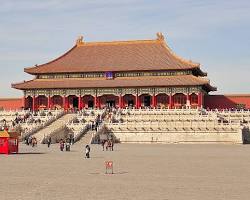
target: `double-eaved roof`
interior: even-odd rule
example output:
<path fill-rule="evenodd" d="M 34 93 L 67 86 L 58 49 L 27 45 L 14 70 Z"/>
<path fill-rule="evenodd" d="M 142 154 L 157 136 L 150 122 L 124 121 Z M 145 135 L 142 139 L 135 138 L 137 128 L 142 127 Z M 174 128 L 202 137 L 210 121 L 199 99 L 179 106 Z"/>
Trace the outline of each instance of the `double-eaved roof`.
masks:
<path fill-rule="evenodd" d="M 143 71 L 193 70 L 197 75 L 204 76 L 207 74 L 200 70 L 200 64 L 185 60 L 175 55 L 167 45 L 162 34 L 158 33 L 157 35 L 157 39 L 153 40 L 120 41 L 110 42 L 84 42 L 81 36 L 77 41 L 75 46 L 63 55 L 56 59 L 44 64 L 24 69 L 25 72 L 35 75 L 44 74 L 74 73 L 95 72 L 110 72 Z M 144 77 L 115 78 L 114 80 L 106 80 L 102 78 L 96 79 L 79 79 L 75 78 L 55 79 L 36 79 L 18 84 L 13 84 L 13 88 L 22 89 L 49 88 L 57 88 L 90 87 L 127 87 L 160 86 L 202 85 L 204 84 L 209 85 L 209 81 L 206 79 L 192 75 L 187 75 L 183 76 L 167 76 L 154 78 Z"/>
<path fill-rule="evenodd" d="M 57 73 L 91 72 L 120 71 L 137 71 L 160 70 L 178 70 L 199 68 L 199 64 L 184 60 L 175 55 L 166 44 L 164 40 L 158 39 L 154 40 L 145 40 L 127 41 L 105 42 L 79 42 L 70 50 L 60 57 L 48 63 L 29 68 L 25 68 L 25 72 L 32 74 Z"/>

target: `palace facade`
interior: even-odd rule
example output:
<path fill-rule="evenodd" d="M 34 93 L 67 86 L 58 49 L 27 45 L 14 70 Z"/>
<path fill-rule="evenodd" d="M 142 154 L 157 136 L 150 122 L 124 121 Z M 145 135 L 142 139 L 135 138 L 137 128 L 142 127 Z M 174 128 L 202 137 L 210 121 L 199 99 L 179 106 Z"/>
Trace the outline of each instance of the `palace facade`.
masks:
<path fill-rule="evenodd" d="M 72 49 L 56 59 L 44 64 L 24 69 L 25 72 L 34 75 L 34 79 L 20 83 L 12 84 L 12 87 L 24 91 L 23 103 L 24 107 L 34 110 L 41 109 L 48 109 L 63 108 L 65 109 L 76 108 L 80 109 L 93 107 L 100 108 L 107 106 L 113 106 L 122 108 L 129 107 L 133 107 L 137 108 L 144 107 L 171 108 L 177 108 L 190 107 L 195 108 L 204 106 L 204 97 L 211 91 L 216 91 L 215 87 L 211 86 L 206 73 L 201 70 L 200 64 L 185 60 L 173 53 L 166 43 L 164 37 L 161 33 L 157 33 L 157 38 L 153 40 L 120 41 L 108 42 L 84 42 L 83 37 L 79 37 Z"/>

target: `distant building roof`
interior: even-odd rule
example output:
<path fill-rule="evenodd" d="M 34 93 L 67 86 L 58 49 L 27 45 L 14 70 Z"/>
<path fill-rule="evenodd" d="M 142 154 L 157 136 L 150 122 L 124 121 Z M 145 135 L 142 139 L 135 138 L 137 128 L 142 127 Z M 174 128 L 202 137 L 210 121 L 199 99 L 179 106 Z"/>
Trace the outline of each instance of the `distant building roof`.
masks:
<path fill-rule="evenodd" d="M 200 69 L 200 64 L 185 60 L 173 53 L 166 43 L 162 34 L 158 32 L 157 39 L 153 40 L 118 41 L 108 42 L 84 42 L 82 36 L 78 39 L 75 46 L 63 55 L 56 59 L 44 64 L 28 68 L 25 68 L 25 72 L 32 74 L 59 73 L 95 72 L 116 71 L 125 71 L 170 70 L 197 69 L 201 75 L 203 73 Z"/>

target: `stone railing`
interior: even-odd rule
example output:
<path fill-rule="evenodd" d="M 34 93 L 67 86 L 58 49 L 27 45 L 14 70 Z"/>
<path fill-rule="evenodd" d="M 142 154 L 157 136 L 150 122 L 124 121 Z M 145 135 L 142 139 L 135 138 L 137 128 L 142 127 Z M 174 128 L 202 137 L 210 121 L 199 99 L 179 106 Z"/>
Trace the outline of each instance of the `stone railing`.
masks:
<path fill-rule="evenodd" d="M 145 122 L 141 121 L 143 122 L 135 122 L 115 123 L 106 123 L 106 125 L 110 131 L 121 131 L 126 130 L 126 131 L 130 130 L 137 131 L 148 131 L 146 130 L 155 131 L 167 131 L 165 132 L 172 131 L 182 131 L 180 132 L 187 131 L 204 131 L 208 132 L 217 131 L 237 131 L 243 128 L 240 123 L 222 123 L 210 122 L 212 123 L 204 122 L 184 122 L 184 121 L 179 123 L 175 121 L 171 122 L 154 122 L 148 121 L 150 122 Z"/>
<path fill-rule="evenodd" d="M 74 143 L 79 141 L 90 129 L 90 125 L 88 124 L 86 124 L 85 127 L 82 128 L 79 132 L 80 133 L 75 134 L 74 137 Z"/>
<path fill-rule="evenodd" d="M 55 116 L 51 116 L 47 121 L 43 122 L 29 130 L 28 131 L 21 134 L 21 140 L 23 140 L 27 137 L 29 137 L 41 130 L 45 128 L 60 118 L 65 114 L 64 112 L 60 112 Z M 22 127 L 22 125 L 20 122 L 20 126 Z M 32 125 L 32 124 L 33 123 L 29 124 Z"/>
<path fill-rule="evenodd" d="M 98 128 L 96 133 L 92 136 L 91 143 L 92 144 L 97 144 L 99 141 L 99 136 L 103 134 L 107 134 L 108 133 L 106 123 L 101 123 L 103 124 L 100 124 Z"/>
<path fill-rule="evenodd" d="M 57 128 L 51 132 L 47 135 L 44 135 L 43 139 L 42 139 L 41 143 L 44 144 L 47 142 L 48 137 L 54 138 L 52 140 L 52 143 L 55 143 L 59 141 L 59 139 L 64 138 L 64 136 L 62 136 L 59 134 L 58 133 L 68 132 L 67 131 L 67 127 L 65 124 Z"/>

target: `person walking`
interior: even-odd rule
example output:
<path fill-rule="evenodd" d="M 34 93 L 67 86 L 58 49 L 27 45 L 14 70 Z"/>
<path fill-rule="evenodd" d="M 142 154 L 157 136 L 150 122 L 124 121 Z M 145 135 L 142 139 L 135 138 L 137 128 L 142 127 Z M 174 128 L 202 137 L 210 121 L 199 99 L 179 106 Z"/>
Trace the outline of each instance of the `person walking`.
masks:
<path fill-rule="evenodd" d="M 60 143 L 60 150 L 63 151 L 64 149 L 64 143 L 63 139 L 61 139 L 59 145 Z"/>
<path fill-rule="evenodd" d="M 102 144 L 103 151 L 104 151 L 104 147 L 106 142 L 105 140 L 102 140 L 101 144 Z"/>
<path fill-rule="evenodd" d="M 48 149 L 50 147 L 51 143 L 52 139 L 51 141 L 51 137 L 48 137 L 47 141 Z"/>
<path fill-rule="evenodd" d="M 87 145 L 85 147 L 85 158 L 90 158 L 90 147 L 91 146 Z"/>
<path fill-rule="evenodd" d="M 67 138 L 66 141 L 65 148 L 66 146 L 66 151 L 70 151 L 70 147 L 71 143 L 70 142 L 70 138 Z"/>

